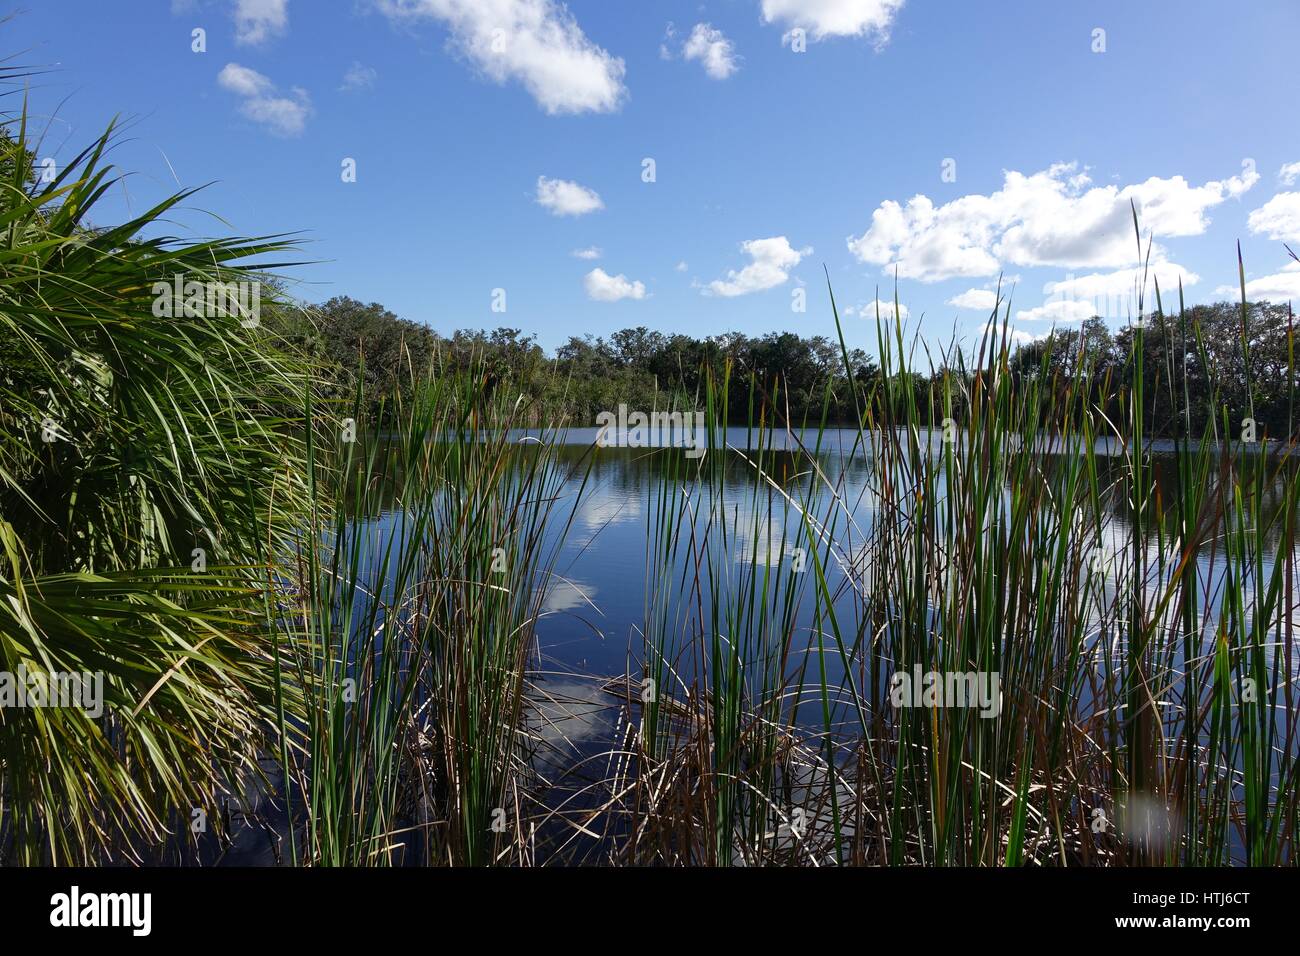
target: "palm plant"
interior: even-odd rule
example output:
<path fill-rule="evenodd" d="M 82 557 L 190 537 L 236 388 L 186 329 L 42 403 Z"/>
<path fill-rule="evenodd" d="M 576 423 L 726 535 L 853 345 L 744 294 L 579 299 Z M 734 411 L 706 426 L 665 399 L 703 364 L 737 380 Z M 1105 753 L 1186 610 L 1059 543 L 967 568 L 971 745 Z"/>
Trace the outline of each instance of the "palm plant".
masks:
<path fill-rule="evenodd" d="M 0 709 L 0 857 L 24 863 L 89 863 L 115 851 L 129 853 L 166 838 L 169 823 L 213 807 L 220 791 L 253 765 L 253 756 L 287 704 L 263 624 L 267 554 L 293 529 L 304 502 L 303 443 L 290 409 L 299 404 L 308 370 L 278 351 L 269 333 L 236 307 L 201 308 L 194 314 L 158 315 L 157 302 L 178 277 L 203 284 L 259 281 L 255 258 L 287 250 L 284 239 L 184 241 L 162 233 L 166 216 L 191 195 L 181 191 L 117 226 L 95 222 L 95 208 L 119 179 L 104 157 L 115 136 L 114 126 L 52 176 L 35 171 L 26 107 L 4 119 L 0 144 L 0 340 L 5 343 L 0 396 L 0 670 L 11 673 L 89 672 L 102 675 L 104 715 L 97 718 L 78 708 Z"/>

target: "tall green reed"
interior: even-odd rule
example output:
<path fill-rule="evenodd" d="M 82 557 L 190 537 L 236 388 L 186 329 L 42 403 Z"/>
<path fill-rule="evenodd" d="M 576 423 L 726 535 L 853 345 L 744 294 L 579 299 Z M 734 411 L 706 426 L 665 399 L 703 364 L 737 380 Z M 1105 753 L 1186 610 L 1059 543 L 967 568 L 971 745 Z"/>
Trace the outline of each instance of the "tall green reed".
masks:
<path fill-rule="evenodd" d="M 672 692 L 641 707 L 641 789 L 624 804 L 632 818 L 629 859 L 666 863 L 861 862 L 946 865 L 1276 864 L 1294 862 L 1296 717 L 1292 696 L 1297 472 L 1288 443 L 1262 448 L 1242 442 L 1211 389 L 1205 427 L 1194 433 L 1186 381 L 1169 356 L 1207 351 L 1181 300 L 1171 322 L 1156 285 L 1154 310 L 1138 294 L 1128 367 L 1102 370 L 1081 336 L 1068 376 L 1048 363 L 1013 370 L 1009 304 L 1003 296 L 970 356 L 953 349 L 923 369 L 900 324 L 876 319 L 881 378 L 852 396 L 861 421 L 851 452 L 869 467 L 870 515 L 857 513 L 817 452 L 825 423 L 803 423 L 794 469 L 815 480 L 793 492 L 782 484 L 789 460 L 767 455 L 762 435 L 781 421 L 778 382 L 751 405 L 748 449 L 729 448 L 715 427 L 708 462 L 688 469 L 671 450 L 667 479 L 651 491 L 645 673 L 658 687 L 667 672 Z M 889 690 L 894 674 L 917 672 L 997 674 L 1001 706 L 990 720 L 963 706 L 897 707 Z M 780 535 L 795 527 L 811 574 L 801 579 L 784 563 L 734 561 L 737 532 L 758 546 L 775 512 Z M 1184 427 L 1167 453 L 1154 455 L 1145 418 L 1157 388 L 1182 401 Z M 750 472 L 748 501 L 734 509 L 724 477 L 734 464 Z M 802 834 L 757 823 L 771 809 L 809 821 Z M 706 386 L 703 401 L 714 426 L 730 419 L 710 402 L 730 389 Z M 1149 365 L 1147 342 L 1155 336 L 1165 348 L 1163 365 Z M 799 703 L 813 703 L 822 719 L 808 720 Z"/>
<path fill-rule="evenodd" d="M 287 645 L 301 648 L 296 678 L 308 689 L 303 759 L 289 769 L 305 794 L 307 822 L 304 859 L 315 863 L 356 865 L 422 862 L 467 865 L 519 862 L 528 854 L 527 794 L 526 690 L 535 632 L 563 528 L 560 486 L 565 477 L 553 456 L 553 435 L 522 443 L 511 430 L 526 423 L 527 406 L 503 388 L 486 395 L 483 368 L 462 373 L 427 370 L 409 406 L 396 409 L 394 431 L 377 434 L 361 414 L 360 395 L 348 417 L 334 411 L 311 429 L 329 444 L 313 448 L 314 487 L 323 502 L 338 502 L 299 537 L 301 589 L 293 612 L 280 618 Z"/>

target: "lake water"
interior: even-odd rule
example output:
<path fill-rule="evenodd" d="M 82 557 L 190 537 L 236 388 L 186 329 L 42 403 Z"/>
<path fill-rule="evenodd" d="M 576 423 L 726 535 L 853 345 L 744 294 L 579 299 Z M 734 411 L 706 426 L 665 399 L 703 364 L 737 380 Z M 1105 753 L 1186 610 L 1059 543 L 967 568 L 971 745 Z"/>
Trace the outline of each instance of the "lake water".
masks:
<path fill-rule="evenodd" d="M 801 524 L 797 509 L 785 507 L 784 493 L 798 500 L 806 489 L 823 487 L 814 470 L 835 482 L 846 519 L 835 532 L 849 555 L 862 547 L 876 520 L 880 477 L 871 454 L 864 454 L 857 432 L 834 429 L 817 436 L 773 435 L 764 440 L 769 448 L 797 449 L 817 445 L 814 455 L 785 450 L 764 459 L 775 486 L 755 484 L 754 469 L 746 460 L 755 437 L 745 429 L 727 429 L 724 441 L 734 450 L 708 452 L 726 460 L 722 481 L 709 492 L 681 476 L 697 466 L 684 449 L 593 447 L 599 434 L 595 428 L 570 430 L 557 442 L 556 459 L 567 475 L 553 510 L 554 575 L 535 629 L 537 646 L 530 686 L 532 731 L 548 745 L 535 753 L 536 772 L 546 785 L 541 799 L 547 806 L 575 808 L 595 800 L 586 787 L 609 776 L 608 754 L 628 727 L 646 656 L 646 623 L 658 614 L 669 630 L 710 632 L 708 594 L 698 601 L 699 616 L 680 615 L 691 602 L 689 566 L 659 579 L 653 572 L 654 529 L 665 503 L 691 499 L 699 509 L 692 528 L 709 534 L 710 575 L 723 591 L 751 584 L 755 567 L 774 571 L 789 567 Z M 827 628 L 811 618 L 810 575 L 804 575 L 804 599 L 792 610 L 794 641 L 783 679 L 808 689 L 809 701 L 791 710 L 797 725 L 819 729 L 825 720 L 810 662 L 827 665 L 825 680 L 836 689 L 830 720 L 850 742 L 857 732 L 856 715 L 840 686 L 845 676 L 834 652 L 818 656 Z M 1118 555 L 1130 549 L 1131 526 L 1120 494 L 1105 502 L 1109 548 Z M 827 584 L 847 622 L 854 622 L 853 575 L 863 569 L 828 565 Z M 1169 501 L 1176 484 L 1171 457 L 1173 443 L 1152 443 L 1151 478 Z M 1220 560 L 1206 552 L 1197 563 L 1209 607 L 1217 608 L 1225 593 Z M 672 694 L 684 693 L 687 683 L 708 684 L 708 665 L 681 657 L 673 660 L 679 679 Z M 269 862 L 266 841 L 254 834 L 240 844 L 251 848 L 232 862 Z M 1122 444 L 1102 443 L 1099 467 L 1123 474 Z M 363 519 L 381 535 L 399 526 L 400 512 L 389 511 Z M 1092 650 L 1102 654 L 1123 649 L 1099 634 Z M 554 838 L 579 858 L 565 827 L 557 827 Z M 727 641 L 747 639 L 723 620 L 717 627 Z M 655 595 L 671 594 L 675 612 L 666 614 Z M 941 447 L 938 432 L 922 436 L 936 451 Z M 522 444 L 537 442 L 537 433 L 512 435 Z M 823 492 L 811 496 L 815 510 L 827 501 Z M 591 839 L 591 852 L 598 855 L 601 840 Z M 1158 552 L 1160 542 L 1149 540 L 1148 552 Z M 1204 616 L 1211 625 L 1218 619 L 1213 609 Z M 1276 550 L 1277 533 L 1267 539 Z"/>
<path fill-rule="evenodd" d="M 537 629 L 543 655 L 580 671 L 608 675 L 625 674 L 629 665 L 629 650 L 636 658 L 646 617 L 647 535 L 667 454 L 684 454 L 659 448 L 593 447 L 598 429 L 572 429 L 563 435 L 558 459 L 570 470 L 561 511 L 576 503 L 576 520 L 560 550 L 556 570 L 559 577 L 545 602 L 545 616 Z M 875 513 L 877 478 L 854 430 L 832 429 L 819 435 L 773 432 L 763 440 L 768 448 L 813 450 L 821 472 L 840 482 L 840 494 L 859 531 L 869 531 Z M 758 538 L 739 534 L 730 546 L 730 556 L 738 571 L 748 563 L 786 561 L 799 524 L 798 513 L 779 508 L 762 519 Z M 723 452 L 730 456 L 724 491 L 730 521 L 743 530 L 754 527 L 753 469 L 732 452 Z M 769 465 L 782 487 L 791 492 L 811 479 L 807 458 L 793 453 Z M 1169 488 L 1173 483 L 1173 441 L 1148 442 L 1154 482 Z M 1127 548 L 1132 529 L 1118 496 L 1110 505 L 1108 534 L 1116 553 Z M 743 450 L 756 442 L 754 434 L 743 428 L 726 429 L 726 444 Z M 1120 469 L 1124 446 L 1114 440 L 1099 442 L 1096 447 Z M 1212 585 L 1215 570 L 1207 556 L 1204 578 Z M 939 432 L 923 436 L 938 450 Z M 520 440 L 533 441 L 536 433 L 520 432 Z M 1276 530 L 1268 538 L 1276 547 Z M 767 495 L 758 496 L 762 508 Z"/>
<path fill-rule="evenodd" d="M 644 635 L 653 599 L 651 543 L 666 473 L 679 474 L 684 449 L 592 447 L 598 436 L 596 428 L 568 431 L 557 455 L 571 473 L 559 511 L 575 508 L 573 526 L 559 547 L 555 581 L 536 629 L 539 655 L 537 688 L 542 736 L 559 746 L 547 770 L 566 800 L 589 779 L 584 775 L 572 781 L 565 761 L 578 762 L 608 751 L 631 716 L 622 697 L 635 700 L 636 687 L 613 694 L 604 681 L 627 674 L 638 681 L 647 655 Z M 712 577 L 726 587 L 746 588 L 753 567 L 788 567 L 801 522 L 797 509 L 786 508 L 781 493 L 755 487 L 754 470 L 740 451 L 723 451 L 727 465 L 717 508 L 702 506 L 696 524 L 709 524 L 714 536 L 707 550 Z M 768 448 L 816 450 L 812 456 L 792 451 L 771 456 L 765 463 L 779 490 L 799 500 L 803 488 L 821 486 L 812 473 L 817 470 L 835 482 L 845 515 L 838 533 L 849 555 L 865 545 L 877 516 L 881 475 L 856 431 L 832 430 L 817 436 L 776 434 L 763 439 Z M 813 621 L 808 591 L 794 615 L 794 646 L 784 675 L 793 694 L 803 688 L 807 699 L 790 714 L 797 725 L 820 730 L 827 716 L 821 709 L 817 680 L 828 679 L 836 699 L 828 719 L 850 743 L 859 727 L 837 654 L 818 652 L 828 644 L 826 620 Z M 1209 648 L 1230 583 L 1225 577 L 1221 547 L 1205 546 L 1196 559 L 1203 631 Z M 1105 501 L 1104 547 L 1109 558 L 1127 559 L 1132 552 L 1132 527 L 1124 494 L 1117 488 Z M 1178 484 L 1173 442 L 1149 442 L 1149 480 L 1166 509 L 1176 503 Z M 1095 673 L 1107 671 L 1103 656 L 1117 662 L 1125 650 L 1125 636 L 1100 626 L 1088 646 Z M 851 577 L 863 569 L 827 566 L 828 585 L 846 622 L 855 622 Z M 1097 445 L 1101 485 L 1117 482 L 1127 471 L 1124 444 L 1111 440 Z M 692 678 L 707 687 L 709 668 L 684 664 L 676 693 L 684 693 Z M 1266 577 L 1277 557 L 1278 529 L 1266 533 L 1261 566 Z M 1275 514 L 1286 481 L 1266 482 L 1265 519 Z M 741 451 L 756 443 L 746 429 L 727 429 L 726 444 Z M 709 632 L 707 595 L 700 603 L 702 621 L 677 616 L 686 629 Z M 1300 676 L 1300 656 L 1287 651 L 1279 679 Z M 1150 535 L 1143 546 L 1152 568 L 1160 565 L 1162 542 Z M 1113 598 L 1128 576 L 1122 569 L 1101 585 L 1106 599 Z M 1183 670 L 1182 652 L 1175 648 L 1161 664 L 1171 669 L 1158 683 Z M 707 496 L 697 485 L 672 483 L 675 496 Z M 691 586 L 688 567 L 667 588 L 679 592 Z M 1155 571 L 1146 588 L 1153 604 L 1163 587 Z M 1092 691 L 1080 687 L 1076 702 L 1082 712 L 1089 710 Z M 1247 454 L 1244 468 L 1271 467 L 1261 455 Z M 942 446 L 939 432 L 921 435 L 937 455 Z M 1275 640 L 1267 650 L 1270 671 L 1280 646 Z M 725 641 L 745 639 L 721 623 Z M 1178 709 L 1168 706 L 1163 715 L 1175 727 Z M 814 493 L 812 511 L 818 511 L 827 496 Z M 1280 732 L 1287 715 L 1279 708 L 1275 719 Z M 1292 587 L 1300 594 L 1300 576 L 1293 576 Z M 1292 608 L 1291 621 L 1300 628 L 1300 617 Z M 816 674 L 817 665 L 826 665 L 825 679 Z M 885 682 L 891 667 L 880 664 Z M 603 438 L 617 442 L 623 437 L 616 433 Z"/>

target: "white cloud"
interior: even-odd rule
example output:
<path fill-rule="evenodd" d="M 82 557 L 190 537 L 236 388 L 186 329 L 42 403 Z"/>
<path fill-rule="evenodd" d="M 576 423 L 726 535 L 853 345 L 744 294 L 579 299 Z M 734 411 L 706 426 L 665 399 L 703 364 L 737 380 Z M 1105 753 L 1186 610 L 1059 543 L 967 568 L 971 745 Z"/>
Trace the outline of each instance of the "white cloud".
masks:
<path fill-rule="evenodd" d="M 1164 260 L 1107 273 L 1094 273 L 1078 277 L 1070 276 L 1063 280 L 1050 281 L 1044 285 L 1044 294 L 1095 302 L 1123 298 L 1136 299 L 1140 291 L 1145 304 L 1154 304 L 1155 284 L 1159 284 L 1162 295 L 1175 292 L 1180 283 L 1185 288 L 1199 282 L 1200 276 L 1181 266 Z"/>
<path fill-rule="evenodd" d="M 600 247 L 592 246 L 582 249 L 573 250 L 572 255 L 576 258 L 587 260 L 592 260 L 599 259 L 603 253 Z"/>
<path fill-rule="evenodd" d="M 849 250 L 862 261 L 890 267 L 887 272 L 927 282 L 996 274 L 1003 265 L 1120 268 L 1138 260 L 1130 203 L 1136 204 L 1142 233 L 1163 237 L 1199 235 L 1208 227 L 1207 210 L 1250 189 L 1260 177 L 1252 170 L 1239 177 L 1192 186 L 1183 177 L 1153 178 L 1130 186 L 1091 186 L 1088 176 L 1072 164 L 1058 164 L 1032 175 L 1006 170 L 1003 187 L 990 195 L 969 194 L 939 206 L 923 194 L 915 196 L 904 205 L 888 199 L 874 211 L 870 228 L 860 236 L 848 238 Z"/>
<path fill-rule="evenodd" d="M 991 312 L 997 303 L 997 294 L 994 290 L 972 288 L 947 300 L 948 304 L 953 305 L 960 308 Z"/>
<path fill-rule="evenodd" d="M 1096 314 L 1092 302 L 1069 299 L 1057 299 L 1031 309 L 1016 311 L 1015 316 L 1016 320 L 1039 321 L 1047 321 L 1058 323 L 1080 322 Z"/>
<path fill-rule="evenodd" d="M 679 261 L 675 267 L 676 271 L 680 272 L 684 272 L 688 271 L 688 264 L 684 261 Z"/>
<path fill-rule="evenodd" d="M 453 46 L 493 81 L 502 84 L 512 79 L 520 82 L 547 114 L 615 111 L 628 93 L 624 85 L 625 63 L 588 39 L 567 7 L 556 0 L 376 0 L 377 8 L 392 19 L 435 19 L 447 25 Z"/>
<path fill-rule="evenodd" d="M 235 0 L 234 17 L 237 43 L 243 45 L 259 45 L 286 32 L 288 25 L 288 0 Z"/>
<path fill-rule="evenodd" d="M 752 259 L 751 263 L 740 270 L 729 270 L 725 280 L 713 280 L 704 290 L 705 294 L 727 297 L 733 297 L 770 289 L 785 283 L 789 277 L 790 270 L 797 266 L 804 256 L 813 253 L 811 247 L 796 251 L 784 235 L 772 238 L 749 240 L 741 243 L 740 250 Z"/>
<path fill-rule="evenodd" d="M 1251 302 L 1268 301 L 1273 303 L 1300 302 L 1300 263 L 1292 262 L 1284 266 L 1281 272 L 1246 281 L 1246 298 Z M 1227 296 L 1231 302 L 1239 300 L 1241 293 L 1240 284 L 1218 286 L 1216 290 L 1217 295 Z"/>
<path fill-rule="evenodd" d="M 1283 185 L 1290 186 L 1295 184 L 1300 177 L 1300 161 L 1284 164 L 1281 168 L 1278 175 L 1279 180 Z"/>
<path fill-rule="evenodd" d="M 584 285 L 588 298 L 596 301 L 613 302 L 628 298 L 638 300 L 646 298 L 646 289 L 642 282 L 628 280 L 625 275 L 610 276 L 600 268 L 595 268 L 584 277 Z"/>
<path fill-rule="evenodd" d="M 1248 226 L 1253 234 L 1265 233 L 1272 240 L 1300 240 L 1300 192 L 1282 192 L 1275 195 L 1261 207 L 1252 211 L 1248 218 Z"/>
<path fill-rule="evenodd" d="M 850 306 L 843 311 L 844 316 L 852 318 L 856 317 L 866 320 L 875 320 L 878 314 L 882 320 L 893 320 L 896 316 L 894 301 L 881 300 L 877 299 L 857 307 Z M 910 312 L 906 305 L 899 303 L 897 307 L 897 315 L 904 319 L 909 318 Z"/>
<path fill-rule="evenodd" d="M 1051 332 L 1033 333 L 1023 330 L 1012 328 L 1009 331 L 1009 335 L 1012 342 L 1018 345 L 1025 345 L 1046 338 Z"/>
<path fill-rule="evenodd" d="M 877 44 L 882 45 L 888 41 L 890 26 L 905 0 L 762 0 L 761 11 L 763 20 L 769 23 L 780 21 L 794 28 L 803 28 L 815 41 L 837 36 L 874 36 Z"/>
<path fill-rule="evenodd" d="M 1110 320 L 1130 321 L 1156 305 L 1155 288 L 1157 283 L 1167 303 L 1175 301 L 1179 284 L 1186 288 L 1198 282 L 1200 277 L 1182 266 L 1162 260 L 1139 266 L 1106 273 L 1097 273 L 1051 281 L 1044 284 L 1043 293 L 1047 297 L 1041 306 L 1016 312 L 1016 318 L 1030 321 L 1075 322 L 1095 316 Z"/>
<path fill-rule="evenodd" d="M 265 95 L 274 91 L 274 86 L 268 78 L 254 70 L 235 63 L 228 63 L 218 75 L 218 82 L 224 88 L 241 96 L 252 97 Z"/>
<path fill-rule="evenodd" d="M 739 59 L 735 51 L 734 44 L 724 34 L 707 23 L 699 23 L 694 26 L 691 34 L 683 46 L 683 57 L 688 60 L 699 60 L 709 77 L 720 80 L 726 79 L 739 69 Z"/>
<path fill-rule="evenodd" d="M 536 190 L 536 202 L 556 216 L 581 216 L 604 208 L 603 202 L 597 193 L 575 182 L 538 176 Z"/>
<path fill-rule="evenodd" d="M 345 73 L 340 90 L 350 92 L 372 89 L 377 79 L 377 72 L 374 68 L 366 66 L 355 60 Z"/>
<path fill-rule="evenodd" d="M 660 58 L 664 60 L 669 60 L 673 59 L 673 54 L 667 42 L 676 38 L 677 32 L 674 24 L 670 21 L 666 27 L 664 37 L 664 42 L 661 42 L 659 49 Z"/>
<path fill-rule="evenodd" d="M 228 63 L 218 74 L 218 84 L 244 99 L 239 109 L 246 117 L 280 136 L 298 136 L 304 131 L 306 122 L 312 111 L 309 96 L 305 90 L 295 87 L 288 96 L 282 95 L 268 78 L 254 70 L 235 63 Z"/>

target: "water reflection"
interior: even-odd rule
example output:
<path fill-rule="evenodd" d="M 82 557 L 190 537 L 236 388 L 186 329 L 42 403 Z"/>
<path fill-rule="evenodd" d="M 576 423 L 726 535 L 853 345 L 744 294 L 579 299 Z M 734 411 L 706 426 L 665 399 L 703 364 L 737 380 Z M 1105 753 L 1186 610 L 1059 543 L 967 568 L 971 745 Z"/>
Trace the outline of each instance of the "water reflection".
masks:
<path fill-rule="evenodd" d="M 543 602 L 544 621 L 538 627 L 541 651 L 566 665 L 609 676 L 626 673 L 646 620 L 648 523 L 666 481 L 680 494 L 690 494 L 690 483 L 671 483 L 701 463 L 685 457 L 685 449 L 593 447 L 598 429 L 587 428 L 555 433 L 521 431 L 513 434 L 526 456 L 541 438 L 558 442 L 557 457 L 567 473 L 556 514 L 574 513 L 571 526 L 559 520 L 551 530 L 559 549 L 558 574 Z M 731 561 L 777 569 L 807 556 L 808 540 L 804 512 L 813 525 L 827 516 L 831 488 L 839 503 L 833 533 L 839 546 L 825 569 L 832 592 L 848 597 L 871 577 L 866 545 L 880 506 L 875 434 L 836 429 L 823 432 L 767 432 L 731 427 L 714 439 L 733 450 L 711 452 L 710 468 L 721 468 L 724 514 L 713 518 L 728 526 Z M 1106 490 L 1098 503 L 1105 513 L 1090 561 L 1108 599 L 1131 585 L 1134 556 L 1139 553 L 1148 571 L 1142 589 L 1154 604 L 1178 564 L 1149 516 L 1140 552 L 1134 551 L 1132 498 L 1124 457 L 1133 451 L 1114 439 L 1097 441 L 1098 485 Z M 1295 465 L 1253 454 L 1238 462 L 1243 483 L 1257 482 L 1262 504 L 1263 575 L 1269 574 L 1282 531 L 1278 518 Z M 1172 518 L 1182 499 L 1173 442 L 1149 442 L 1150 505 Z M 1209 611 L 1203 618 L 1212 628 L 1225 593 L 1222 553 L 1212 535 L 1197 555 L 1197 577 Z M 395 527 L 401 504 L 390 498 L 368 522 L 381 532 Z M 940 431 L 917 435 L 921 446 L 938 457 L 944 452 Z M 1039 459 L 1042 481 L 1066 463 L 1063 456 L 1048 454 Z M 760 443 L 766 482 L 759 484 L 753 464 Z"/>

